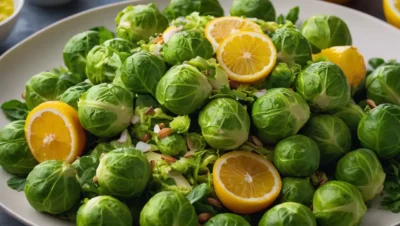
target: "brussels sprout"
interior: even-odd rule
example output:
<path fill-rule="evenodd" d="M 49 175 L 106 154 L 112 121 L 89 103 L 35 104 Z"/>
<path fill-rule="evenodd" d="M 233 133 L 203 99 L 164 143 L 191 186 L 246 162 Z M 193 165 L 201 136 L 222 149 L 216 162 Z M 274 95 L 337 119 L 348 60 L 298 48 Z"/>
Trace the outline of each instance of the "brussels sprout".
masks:
<path fill-rule="evenodd" d="M 129 209 L 125 204 L 114 198 L 110 196 L 99 196 L 86 201 L 79 209 L 76 222 L 77 226 L 92 226 L 96 225 L 107 226 L 132 226 L 132 217 L 131 213 Z"/>
<path fill-rule="evenodd" d="M 125 87 L 130 91 L 135 93 L 144 94 L 151 94 L 155 97 L 156 88 L 158 83 L 166 71 L 166 67 L 165 63 L 162 58 L 152 53 L 144 51 L 142 51 L 127 58 L 120 70 L 121 79 Z"/>
<path fill-rule="evenodd" d="M 318 188 L 316 191 L 313 198 L 313 211 L 319 226 L 329 226 L 333 225 L 338 226 L 357 226 L 359 225 L 364 214 L 366 213 L 367 209 L 362 198 L 361 194 L 356 187 L 346 182 L 338 181 L 331 181 Z"/>
<path fill-rule="evenodd" d="M 151 174 L 151 167 L 145 155 L 141 152 L 132 148 L 118 148 L 106 154 L 101 159 L 96 174 L 100 188 L 99 189 L 101 195 L 111 195 L 115 197 L 126 198 L 130 198 L 141 195 L 146 186 Z"/>
<path fill-rule="evenodd" d="M 198 12 L 199 15 L 220 17 L 224 15 L 223 9 L 218 0 L 171 0 L 167 7 L 162 11 L 167 17 L 170 21 L 179 17 L 183 17 L 188 15 L 194 12 Z"/>
<path fill-rule="evenodd" d="M 120 38 L 113 38 L 115 39 L 111 39 L 104 42 L 103 45 L 112 51 L 119 54 L 118 55 L 123 63 L 126 59 L 127 58 L 132 55 L 132 53 L 133 49 L 137 47 L 137 44 L 135 44 L 127 40 Z"/>
<path fill-rule="evenodd" d="M 296 77 L 301 69 L 300 65 L 295 66 L 291 68 L 285 63 L 278 63 L 275 67 L 271 73 L 264 82 L 265 84 L 266 85 L 262 84 L 262 88 L 270 89 L 275 88 L 293 88 Z"/>
<path fill-rule="evenodd" d="M 83 82 L 69 88 L 61 95 L 60 100 L 61 101 L 73 107 L 77 110 L 78 108 L 77 104 L 78 104 L 79 99 L 83 93 L 85 93 L 88 89 L 92 87 L 92 84 L 87 82 Z"/>
<path fill-rule="evenodd" d="M 207 59 L 212 58 L 214 54 L 212 45 L 206 38 L 203 32 L 192 30 L 187 31 L 183 31 L 175 34 L 165 43 L 163 51 L 163 55 L 164 59 L 168 64 L 173 65 L 181 64 L 185 61 L 190 60 L 198 56 Z"/>
<path fill-rule="evenodd" d="M 234 0 L 231 7 L 230 12 L 232 16 L 242 16 L 250 18 L 256 18 L 261 19 L 265 21 L 275 21 L 276 14 L 275 9 L 272 3 L 268 0 Z"/>
<path fill-rule="evenodd" d="M 261 226 L 316 226 L 316 220 L 313 214 L 309 208 L 303 205 L 297 203 L 291 202 L 287 202 L 278 205 L 272 208 L 265 213 L 262 218 L 258 225 Z"/>
<path fill-rule="evenodd" d="M 294 135 L 289 137 L 282 140 L 276 145 L 274 153 L 274 163 L 280 173 L 284 176 L 303 177 L 310 176 L 318 169 L 320 160 L 320 152 L 318 147 L 316 143 L 311 139 L 305 136 L 301 135 Z"/>
<path fill-rule="evenodd" d="M 350 87 L 347 79 L 342 70 L 335 64 L 328 62 L 317 62 L 304 69 L 298 76 L 295 84 L 296 90 L 309 104 L 312 110 L 324 112 L 343 107 L 349 102 L 351 97 L 350 92 Z"/>
<path fill-rule="evenodd" d="M 130 122 L 133 116 L 133 97 L 131 93 L 125 89 L 115 85 L 109 84 L 101 84 L 92 87 L 85 93 L 81 97 L 78 103 L 78 113 L 81 124 L 87 130 L 97 136 L 102 137 L 111 137 L 117 135 L 130 125 Z"/>
<path fill-rule="evenodd" d="M 256 100 L 252 109 L 252 116 L 253 122 L 258 130 L 260 138 L 267 143 L 277 143 L 282 139 L 295 134 L 300 130 L 310 117 L 310 111 L 309 107 L 303 98 L 298 94 L 286 88 L 277 88 L 270 90 L 263 96 Z"/>
<path fill-rule="evenodd" d="M 249 222 L 248 222 L 242 217 L 238 215 L 230 213 L 220 213 L 222 214 L 218 214 L 207 221 L 204 225 L 205 226 L 250 226 Z"/>
<path fill-rule="evenodd" d="M 186 116 L 178 116 L 173 119 L 170 123 L 170 126 L 173 131 L 180 134 L 185 133 L 189 130 L 191 120 L 190 120 L 189 116 L 185 115 Z"/>
<path fill-rule="evenodd" d="M 69 72 L 61 74 L 57 74 L 52 72 L 43 72 L 33 76 L 26 84 L 25 93 L 25 98 L 28 109 L 30 110 L 42 103 L 48 101 L 59 100 L 61 95 L 70 87 L 75 85 L 83 81 L 82 77 L 78 74 Z"/>
<path fill-rule="evenodd" d="M 197 30 L 204 31 L 204 29 L 209 22 L 215 18 L 216 17 L 210 16 L 201 16 L 198 12 L 194 12 L 184 17 L 179 17 L 172 21 L 171 25 L 179 28 L 179 27 L 183 28 L 180 30 Z"/>
<path fill-rule="evenodd" d="M 382 166 L 378 159 L 376 155 L 373 151 L 366 149 L 358 149 L 347 154 L 339 160 L 336 170 L 336 177 L 338 180 L 347 182 L 357 187 L 360 191 L 365 202 L 366 201 L 370 201 L 383 191 L 383 184 L 385 180 L 386 175 L 383 170 Z"/>
<path fill-rule="evenodd" d="M 88 153 L 88 155 L 93 156 L 97 158 L 100 158 L 103 153 L 105 154 L 115 149 L 115 147 L 109 143 L 99 143 L 95 148 Z"/>
<path fill-rule="evenodd" d="M 188 145 L 189 150 L 196 152 L 204 150 L 206 146 L 206 143 L 202 135 L 197 133 L 190 133 L 186 135 L 187 147 Z"/>
<path fill-rule="evenodd" d="M 207 60 L 200 57 L 198 57 L 186 62 L 186 63 L 196 67 L 197 68 L 204 74 L 207 75 L 208 80 L 210 84 L 214 90 L 219 90 L 224 87 L 224 86 L 229 87 L 229 81 L 228 76 L 224 70 L 217 62 L 215 58 L 212 58 Z"/>
<path fill-rule="evenodd" d="M 31 153 L 25 138 L 24 125 L 25 127 L 25 120 L 17 120 L 19 121 L 14 121 L 4 126 L 4 128 L 0 132 L 0 164 L 4 170 L 15 175 L 20 176 L 24 176 L 28 174 L 37 164 L 37 162 Z"/>
<path fill-rule="evenodd" d="M 65 212 L 74 207 L 74 205 L 78 203 L 80 199 L 80 185 L 77 176 L 76 169 L 71 165 L 66 162 L 55 160 L 50 160 L 37 165 L 29 174 L 26 181 L 25 190 L 25 195 L 32 207 L 38 211 L 53 214 L 60 214 Z"/>
<path fill-rule="evenodd" d="M 200 111 L 198 121 L 200 127 L 204 138 L 209 145 L 214 148 L 224 150 L 231 150 L 237 148 L 245 142 L 249 136 L 250 124 L 250 118 L 245 108 L 241 104 L 234 100 L 229 98 L 218 98 L 211 101 Z"/>
<path fill-rule="evenodd" d="M 293 202 L 302 204 L 306 206 L 310 206 L 311 205 L 314 193 L 314 188 L 312 184 L 311 183 L 309 178 L 295 178 L 287 177 L 282 180 L 282 188 L 281 193 L 279 197 L 279 200 L 281 203 L 286 202 Z"/>
<path fill-rule="evenodd" d="M 304 66 L 310 61 L 312 60 L 312 52 L 311 47 L 309 43 L 305 37 L 301 33 L 301 32 L 294 27 L 284 26 L 274 32 L 272 36 L 272 40 L 277 50 L 278 54 L 278 61 L 284 62 L 291 66 L 295 64 L 300 64 L 298 65 Z"/>
<path fill-rule="evenodd" d="M 159 138 L 161 139 L 157 140 L 157 145 L 160 150 L 161 153 L 167 155 L 184 155 L 187 151 L 186 141 L 181 135 L 177 134 L 173 134 L 164 138 Z"/>
<path fill-rule="evenodd" d="M 336 111 L 335 111 L 334 115 L 337 116 L 343 120 L 350 130 L 352 134 L 357 134 L 357 129 L 360 121 L 365 114 L 365 113 L 357 104 L 349 102 L 345 107 L 340 108 Z"/>
<path fill-rule="evenodd" d="M 377 105 L 385 103 L 389 103 L 393 104 L 400 105 L 400 81 L 399 77 L 400 73 L 400 65 L 389 65 L 385 66 L 381 66 L 370 74 L 367 78 L 366 82 L 367 96 L 368 98 L 373 100 Z"/>
<path fill-rule="evenodd" d="M 140 219 L 140 226 L 157 226 L 161 225 L 166 226 L 173 226 L 177 225 L 182 226 L 198 226 L 198 221 L 197 216 L 195 210 L 187 198 L 182 195 L 176 192 L 169 191 L 165 191 L 159 193 L 154 196 L 148 201 L 144 207 L 141 212 Z"/>
<path fill-rule="evenodd" d="M 400 131 L 399 132 L 400 124 L 400 107 L 396 105 L 388 104 L 382 104 L 377 107 L 373 109 L 364 116 L 361 120 L 358 127 L 358 137 L 363 147 L 374 151 L 380 159 L 381 158 L 388 159 L 400 154 L 400 140 L 398 139 Z"/>
<path fill-rule="evenodd" d="M 335 161 L 345 154 L 350 151 L 352 143 L 351 134 L 350 130 L 347 126 L 340 118 L 336 116 L 326 115 L 317 115 L 310 118 L 310 119 L 304 127 L 301 132 L 315 141 L 319 148 L 320 152 L 320 164 L 325 165 L 334 161 Z"/>
<path fill-rule="evenodd" d="M 335 46 L 345 46 L 352 45 L 352 37 L 350 32 L 345 22 L 339 18 L 335 16 L 327 15 L 316 15 L 309 18 L 303 23 L 302 28 L 302 32 L 303 36 L 307 38 L 311 45 L 313 49 L 313 53 L 317 53 L 321 51 L 320 50 Z"/>
<path fill-rule="evenodd" d="M 159 103 L 173 113 L 179 115 L 187 115 L 193 113 L 202 106 L 211 93 L 212 88 L 207 79 L 207 77 L 194 67 L 189 65 L 180 65 L 171 68 L 161 79 L 157 86 L 156 93 L 156 98 Z"/>
<path fill-rule="evenodd" d="M 148 40 L 149 38 L 157 33 L 162 33 L 168 26 L 168 21 L 166 17 L 161 13 L 156 5 L 152 3 L 153 4 L 144 5 L 128 6 L 118 14 L 115 20 L 117 27 L 117 35 L 122 38 L 128 40 L 132 42 L 137 42 L 141 40 Z"/>
<path fill-rule="evenodd" d="M 85 76 L 86 66 L 86 57 L 90 50 L 95 46 L 101 44 L 100 33 L 96 31 L 87 31 L 78 34 L 72 37 L 66 44 L 63 50 L 63 56 L 64 62 L 67 67 L 70 71 L 78 73 Z"/>

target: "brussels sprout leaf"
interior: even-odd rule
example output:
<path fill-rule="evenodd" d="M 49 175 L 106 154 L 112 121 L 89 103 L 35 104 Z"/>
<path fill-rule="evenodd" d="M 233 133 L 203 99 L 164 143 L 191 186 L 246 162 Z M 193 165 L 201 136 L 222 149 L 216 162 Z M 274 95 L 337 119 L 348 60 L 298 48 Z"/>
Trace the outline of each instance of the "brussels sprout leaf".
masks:
<path fill-rule="evenodd" d="M 285 21 L 290 21 L 294 24 L 296 23 L 299 18 L 299 12 L 300 8 L 297 6 L 289 10 L 288 14 L 287 14 L 285 19 L 287 20 Z"/>
<path fill-rule="evenodd" d="M 113 39 L 114 37 L 114 36 L 113 32 L 112 32 L 106 28 L 102 26 L 98 26 L 100 27 L 95 27 L 89 30 L 100 32 L 99 33 L 100 39 L 100 43 L 102 43 L 110 39 Z"/>
<path fill-rule="evenodd" d="M 214 99 L 222 97 L 228 97 L 238 101 L 243 101 L 251 103 L 254 102 L 254 98 L 249 95 L 246 91 L 239 89 L 231 89 L 228 87 L 224 85 L 223 85 L 220 90 L 216 91 L 213 92 L 215 93 L 212 97 L 211 95 L 211 99 Z"/>
<path fill-rule="evenodd" d="M 12 189 L 18 191 L 18 192 L 23 191 L 26 183 L 26 178 L 14 177 L 10 178 L 7 182 L 7 185 Z"/>
<path fill-rule="evenodd" d="M 90 196 L 90 193 L 97 193 L 97 189 L 98 187 L 93 180 L 96 174 L 96 170 L 99 164 L 99 160 L 94 156 L 84 156 L 78 159 L 72 164 L 77 171 L 77 174 L 79 182 L 82 188 L 85 192 L 89 193 L 88 195 Z"/>
<path fill-rule="evenodd" d="M 191 191 L 187 197 L 188 200 L 193 204 L 202 199 L 206 197 L 210 191 L 210 190 L 209 186 L 205 183 L 203 183 L 197 186 Z"/>
<path fill-rule="evenodd" d="M 9 100 L 11 101 L 4 102 L 1 106 L 1 108 L 5 114 L 8 119 L 13 121 L 16 120 L 25 120 L 29 112 L 28 113 L 27 105 L 24 103 L 18 100 Z"/>
<path fill-rule="evenodd" d="M 390 166 L 385 169 L 387 176 L 384 185 L 384 196 L 382 201 L 381 204 L 385 209 L 389 210 L 394 213 L 400 213 L 400 162 L 395 160 L 391 160 L 390 163 L 392 164 L 384 164 Z"/>
<path fill-rule="evenodd" d="M 380 66 L 386 62 L 381 58 L 372 58 L 368 60 L 369 65 L 374 69 L 378 68 Z"/>

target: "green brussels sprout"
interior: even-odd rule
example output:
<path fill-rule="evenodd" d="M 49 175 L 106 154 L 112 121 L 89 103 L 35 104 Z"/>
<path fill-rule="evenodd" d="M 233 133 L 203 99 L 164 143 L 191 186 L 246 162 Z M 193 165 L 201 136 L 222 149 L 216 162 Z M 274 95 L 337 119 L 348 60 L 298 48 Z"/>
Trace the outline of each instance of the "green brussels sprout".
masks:
<path fill-rule="evenodd" d="M 132 217 L 131 213 L 129 209 L 125 204 L 114 198 L 110 196 L 99 196 L 86 201 L 79 209 L 77 215 L 76 226 L 92 226 L 96 225 L 107 226 L 132 226 Z"/>
<path fill-rule="evenodd" d="M 214 52 L 212 44 L 208 41 L 203 32 L 192 30 L 188 31 L 182 31 L 173 35 L 165 44 L 163 50 L 163 58 L 168 64 L 173 65 L 181 64 L 186 61 L 190 60 L 199 56 L 205 59 L 213 58 Z"/>
<path fill-rule="evenodd" d="M 99 166 L 97 169 L 96 175 L 98 180 L 100 194 L 105 195 L 110 195 L 121 198 L 130 198 L 141 195 L 147 184 L 151 175 L 151 166 L 145 155 L 141 152 L 132 148 L 119 148 L 105 154 L 101 159 Z"/>
<path fill-rule="evenodd" d="M 137 42 L 141 40 L 148 40 L 152 36 L 158 33 L 162 33 L 168 26 L 168 21 L 166 17 L 161 13 L 156 5 L 152 3 L 153 4 L 144 5 L 128 6 L 118 14 L 115 20 L 117 26 L 117 30 L 116 32 L 117 36 L 132 42 Z"/>
<path fill-rule="evenodd" d="M 383 188 L 383 184 L 385 180 L 386 175 L 379 160 L 374 152 L 370 150 L 366 149 L 359 149 L 354 151 L 350 152 L 340 159 L 337 165 L 336 171 L 335 175 L 338 180 L 347 182 L 357 187 L 360 191 L 362 195 L 364 201 L 369 201 L 373 199 L 382 192 Z"/>
<path fill-rule="evenodd" d="M 316 220 L 313 214 L 309 208 L 301 204 L 292 202 L 286 202 L 275 206 L 266 212 L 263 216 L 261 220 L 258 225 L 261 226 L 317 226 Z"/>
<path fill-rule="evenodd" d="M 26 181 L 25 189 L 24 189 L 26 198 L 32 207 L 38 211 L 53 214 L 61 214 L 73 208 L 80 200 L 81 190 L 80 184 L 77 178 L 77 173 L 74 167 L 66 162 L 55 160 L 49 160 L 51 161 L 46 161 L 36 166 L 29 174 Z"/>
<path fill-rule="evenodd" d="M 335 16 L 329 15 L 316 15 L 309 18 L 303 23 L 302 28 L 302 32 L 303 36 L 307 38 L 312 47 L 314 53 L 320 52 L 320 50 L 335 46 L 343 46 L 352 45 L 352 37 L 350 32 L 345 22 L 339 18 Z"/>
<path fill-rule="evenodd" d="M 381 66 L 370 74 L 367 78 L 366 82 L 367 96 L 368 99 L 372 99 L 377 105 L 385 103 L 389 103 L 393 104 L 400 105 L 400 82 L 399 78 L 400 72 L 400 65 L 389 65 L 385 66 Z"/>
<path fill-rule="evenodd" d="M 142 210 L 140 216 L 140 226 L 157 226 L 161 225 L 166 226 L 173 226 L 177 225 L 182 226 L 198 226 L 198 220 L 197 215 L 194 208 L 186 197 L 177 192 L 169 191 L 163 191 L 153 196 L 146 204 Z"/>
<path fill-rule="evenodd" d="M 300 64 L 298 65 L 304 66 L 309 62 L 307 61 L 312 61 L 312 50 L 310 45 L 306 38 L 305 38 L 297 28 L 288 26 L 284 26 L 274 32 L 272 36 L 272 40 L 277 50 L 278 54 L 278 61 L 286 63 L 291 66 L 295 64 Z"/>
<path fill-rule="evenodd" d="M 120 70 L 120 74 L 122 82 L 127 89 L 132 92 L 142 94 L 150 94 L 155 96 L 156 89 L 157 85 L 160 80 L 164 75 L 166 71 L 166 65 L 162 58 L 152 53 L 145 51 L 141 51 L 127 58 Z"/>
<path fill-rule="evenodd" d="M 78 113 L 81 124 L 87 130 L 97 136 L 102 137 L 109 137 L 116 136 L 129 126 L 133 115 L 133 97 L 131 93 L 125 89 L 112 84 L 100 84 L 92 87 L 85 93 L 81 97 L 78 103 Z"/>
<path fill-rule="evenodd" d="M 214 216 L 205 223 L 204 226 L 250 226 L 249 222 L 248 222 L 242 217 L 238 215 L 230 213 L 222 213 Z"/>
<path fill-rule="evenodd" d="M 28 174 L 37 164 L 37 162 L 33 156 L 29 148 L 25 138 L 25 133 L 24 128 L 25 124 L 25 120 L 18 120 L 10 123 L 4 126 L 4 127 L 0 132 L 0 164 L 4 170 L 12 174 L 19 176 L 24 176 Z"/>
<path fill-rule="evenodd" d="M 282 179 L 282 188 L 281 193 L 279 197 L 279 200 L 281 203 L 286 202 L 293 202 L 302 204 L 306 206 L 310 206 L 311 205 L 314 193 L 314 188 L 312 184 L 311 183 L 309 178 L 295 178 L 287 177 Z"/>
<path fill-rule="evenodd" d="M 303 70 L 298 76 L 295 83 L 296 92 L 298 92 L 309 104 L 312 110 L 324 112 L 343 107 L 349 102 L 351 97 L 350 92 L 350 87 L 347 79 L 342 70 L 335 64 L 328 62 L 318 62 L 312 64 Z"/>
<path fill-rule="evenodd" d="M 250 18 L 254 18 L 261 19 L 265 21 L 275 21 L 276 14 L 275 9 L 272 3 L 268 0 L 233 0 L 232 6 L 231 7 L 230 12 L 232 16 L 242 16 Z"/>
<path fill-rule="evenodd" d="M 266 86 L 262 85 L 260 85 L 267 89 L 268 90 L 274 88 L 293 88 L 294 86 L 295 80 L 298 73 L 301 69 L 300 65 L 295 66 L 290 68 L 286 63 L 278 63 L 275 67 L 271 73 L 264 82 Z"/>
<path fill-rule="evenodd" d="M 190 133 L 186 135 L 187 147 L 188 145 L 189 150 L 196 152 L 204 150 L 206 148 L 206 144 L 205 140 L 201 134 L 195 133 Z"/>
<path fill-rule="evenodd" d="M 362 146 L 375 152 L 379 158 L 388 159 L 400 154 L 400 140 L 398 139 L 399 135 L 400 121 L 400 107 L 396 105 L 390 104 L 382 104 L 377 107 L 373 109 L 364 116 L 361 120 L 358 127 L 358 137 Z"/>
<path fill-rule="evenodd" d="M 92 84 L 88 82 L 83 82 L 69 88 L 61 95 L 60 100 L 61 101 L 71 106 L 77 110 L 78 108 L 78 103 L 79 99 L 83 93 L 85 93 L 88 89 L 92 87 Z"/>
<path fill-rule="evenodd" d="M 198 12 L 194 12 L 184 17 L 179 17 L 173 20 L 171 23 L 172 26 L 181 27 L 183 31 L 184 30 L 197 30 L 204 31 L 204 29 L 209 22 L 215 18 L 214 16 L 201 16 Z"/>
<path fill-rule="evenodd" d="M 318 147 L 316 143 L 311 139 L 305 136 L 301 135 L 293 135 L 282 140 L 276 145 L 274 153 L 274 163 L 281 175 L 286 176 L 301 177 L 305 177 L 310 176 L 318 169 L 320 160 L 320 152 Z"/>
<path fill-rule="evenodd" d="M 186 16 L 194 12 L 198 12 L 201 16 L 211 16 L 220 17 L 224 15 L 224 11 L 218 0 L 171 0 L 167 7 L 162 11 L 167 17 L 170 21 L 177 18 Z"/>
<path fill-rule="evenodd" d="M 313 198 L 313 212 L 319 226 L 358 226 L 367 210 L 366 206 L 358 189 L 349 183 L 340 181 L 330 181 L 317 189 Z"/>
<path fill-rule="evenodd" d="M 248 139 L 250 128 L 250 118 L 245 108 L 238 102 L 229 98 L 218 98 L 211 101 L 199 112 L 198 122 L 203 136 L 205 140 L 211 147 L 222 150 L 231 150 L 239 147 Z"/>
<path fill-rule="evenodd" d="M 118 55 L 123 63 L 126 59 L 127 58 L 132 55 L 132 53 L 133 49 L 137 47 L 137 44 L 135 44 L 127 40 L 120 38 L 113 38 L 115 39 L 111 39 L 104 42 L 103 45 L 112 51 L 119 54 Z"/>
<path fill-rule="evenodd" d="M 85 76 L 86 68 L 86 57 L 90 50 L 95 46 L 101 44 L 100 33 L 96 31 L 85 31 L 74 36 L 67 42 L 63 50 L 63 56 L 64 62 L 67 67 L 71 72 L 75 72 Z"/>
<path fill-rule="evenodd" d="M 157 141 L 157 145 L 160 150 L 161 153 L 167 155 L 184 155 L 187 151 L 186 140 L 181 135 L 177 134 L 172 134 L 172 135 L 162 138 L 158 139 Z"/>
<path fill-rule="evenodd" d="M 298 94 L 289 89 L 283 88 L 270 89 L 265 95 L 264 95 L 256 100 L 252 108 L 252 120 L 258 131 L 260 137 L 264 142 L 274 144 L 287 137 L 295 134 L 300 130 L 310 117 L 310 109 L 305 100 Z"/>
<path fill-rule="evenodd" d="M 30 80 L 26 83 L 25 94 L 25 99 L 28 109 L 31 110 L 43 102 L 55 100 L 59 100 L 61 96 L 68 88 L 73 86 L 83 81 L 82 77 L 79 74 L 67 72 L 62 74 L 59 74 L 51 72 L 42 72 L 30 78 Z"/>
<path fill-rule="evenodd" d="M 190 65 L 180 65 L 171 68 L 161 79 L 156 88 L 156 98 L 159 103 L 173 113 L 179 115 L 187 115 L 196 112 L 197 109 L 201 108 L 204 103 L 211 94 L 212 88 L 207 79 L 208 78 L 196 68 Z"/>
<path fill-rule="evenodd" d="M 302 130 L 301 133 L 311 138 L 318 145 L 320 152 L 320 165 L 325 165 L 335 161 L 345 154 L 350 151 L 352 144 L 351 133 L 349 129 L 345 123 L 339 117 L 330 115 L 318 115 L 311 117 Z"/>
<path fill-rule="evenodd" d="M 190 124 L 191 121 L 189 116 L 185 115 L 183 116 L 178 116 L 173 119 L 170 123 L 170 126 L 173 131 L 179 134 L 185 133 L 189 130 Z"/>
<path fill-rule="evenodd" d="M 345 124 L 347 125 L 350 130 L 352 134 L 357 134 L 357 129 L 360 121 L 365 114 L 365 113 L 361 108 L 359 105 L 350 102 L 344 107 L 337 109 L 334 113 L 335 116 L 337 116 L 342 119 Z"/>

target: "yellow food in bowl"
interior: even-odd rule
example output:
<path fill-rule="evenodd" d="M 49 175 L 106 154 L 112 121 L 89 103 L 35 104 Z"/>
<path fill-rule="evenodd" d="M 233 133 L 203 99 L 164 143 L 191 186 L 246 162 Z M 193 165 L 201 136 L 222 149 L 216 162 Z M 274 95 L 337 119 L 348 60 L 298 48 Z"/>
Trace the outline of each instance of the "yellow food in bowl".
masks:
<path fill-rule="evenodd" d="M 14 10 L 14 5 L 13 0 L 1 0 L 0 3 L 0 22 L 4 21 L 5 20 L 13 14 Z"/>

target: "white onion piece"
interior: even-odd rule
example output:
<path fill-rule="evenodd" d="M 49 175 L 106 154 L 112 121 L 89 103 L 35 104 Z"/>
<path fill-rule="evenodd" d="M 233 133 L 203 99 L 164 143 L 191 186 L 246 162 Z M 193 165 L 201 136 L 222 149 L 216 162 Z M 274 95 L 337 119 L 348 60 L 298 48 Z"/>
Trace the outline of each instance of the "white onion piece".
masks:
<path fill-rule="evenodd" d="M 178 27 L 169 29 L 165 32 L 163 33 L 162 37 L 164 41 L 164 43 L 167 43 L 173 35 L 181 31 L 184 28 L 181 26 Z"/>
<path fill-rule="evenodd" d="M 131 122 L 133 125 L 139 122 L 140 122 L 140 118 L 138 116 L 134 115 L 131 120 Z"/>
<path fill-rule="evenodd" d="M 136 149 L 144 153 L 150 151 L 151 149 L 151 145 L 141 141 L 139 141 L 136 145 Z"/>
<path fill-rule="evenodd" d="M 117 142 L 122 143 L 128 142 L 127 141 L 129 137 L 129 134 L 127 129 L 125 129 L 121 134 L 121 135 Z"/>
<path fill-rule="evenodd" d="M 254 93 L 255 96 L 259 98 L 264 95 L 266 94 L 267 90 L 265 89 L 261 90 L 260 90 Z"/>
<path fill-rule="evenodd" d="M 158 134 L 159 133 L 161 129 L 159 125 L 157 123 L 154 127 L 154 131 L 153 129 L 154 133 Z"/>

